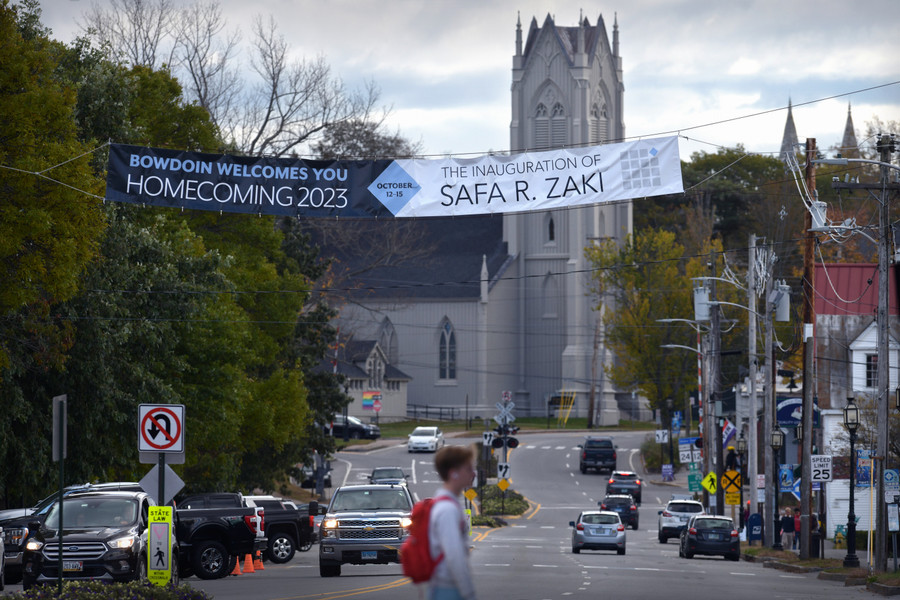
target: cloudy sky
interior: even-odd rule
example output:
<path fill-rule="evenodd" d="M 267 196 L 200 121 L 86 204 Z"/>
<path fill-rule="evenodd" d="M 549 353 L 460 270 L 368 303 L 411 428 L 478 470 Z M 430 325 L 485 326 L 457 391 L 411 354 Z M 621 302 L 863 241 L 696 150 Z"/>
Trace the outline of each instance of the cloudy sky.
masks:
<path fill-rule="evenodd" d="M 850 101 L 860 142 L 867 122 L 877 115 L 883 120 L 900 120 L 900 84 L 807 104 L 803 103 L 900 81 L 899 39 L 900 3 L 896 0 L 724 0 L 630 0 L 623 2 L 531 0 L 219 0 L 231 27 L 242 29 L 246 41 L 254 14 L 273 15 L 297 58 L 322 54 L 348 85 L 359 85 L 369 77 L 381 87 L 383 101 L 394 108 L 390 121 L 408 138 L 422 141 L 427 154 L 474 153 L 507 149 L 510 112 L 510 73 L 518 12 L 526 32 L 533 16 L 541 23 L 549 12 L 560 26 L 576 25 L 580 10 L 594 23 L 601 14 L 610 28 L 617 13 L 624 67 L 626 133 L 630 137 L 677 131 L 692 139 L 680 142 L 682 159 L 699 150 L 715 152 L 716 146 L 741 144 L 755 152 L 778 152 L 787 111 L 713 124 L 720 121 L 785 107 L 792 98 L 799 138 L 816 137 L 820 148 L 839 143 Z M 90 8 L 90 0 L 42 0 L 44 21 L 58 39 L 69 41 L 78 33 L 82 14 Z"/>

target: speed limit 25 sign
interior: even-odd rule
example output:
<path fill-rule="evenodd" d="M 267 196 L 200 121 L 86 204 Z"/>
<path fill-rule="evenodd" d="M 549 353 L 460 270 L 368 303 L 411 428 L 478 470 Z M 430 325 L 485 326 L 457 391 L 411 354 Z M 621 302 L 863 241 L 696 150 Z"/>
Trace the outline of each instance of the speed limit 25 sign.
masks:
<path fill-rule="evenodd" d="M 833 476 L 832 461 L 832 456 L 828 455 L 811 455 L 811 481 L 816 482 L 825 482 L 832 481 Z"/>

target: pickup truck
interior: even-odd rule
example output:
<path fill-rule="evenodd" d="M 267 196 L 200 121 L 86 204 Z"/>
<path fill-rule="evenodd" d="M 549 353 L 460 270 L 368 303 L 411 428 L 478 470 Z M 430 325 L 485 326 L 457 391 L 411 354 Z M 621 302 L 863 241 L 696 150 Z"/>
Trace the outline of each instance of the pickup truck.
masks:
<path fill-rule="evenodd" d="M 372 484 L 373 485 L 344 486 L 337 489 L 331 499 L 321 526 L 319 538 L 319 559 L 320 577 L 340 577 L 342 564 L 386 564 L 399 562 L 399 550 L 409 531 L 413 501 L 406 486 L 400 485 Z"/>
<path fill-rule="evenodd" d="M 227 496 L 241 498 L 240 494 L 211 494 L 192 496 L 184 499 L 177 504 L 176 515 L 176 534 L 179 544 L 181 573 L 184 578 L 193 574 L 202 579 L 217 579 L 227 576 L 233 569 L 235 562 L 243 557 L 266 549 L 264 510 L 258 507 L 248 506 L 241 500 L 238 506 L 227 504 Z"/>
<path fill-rule="evenodd" d="M 579 465 L 581 474 L 587 473 L 588 469 L 594 469 L 599 472 L 605 470 L 612 472 L 616 469 L 616 464 L 617 458 L 616 447 L 611 438 L 605 437 L 598 438 L 592 437 L 588 437 L 578 446 L 581 450 Z"/>
<path fill-rule="evenodd" d="M 145 492 L 74 492 L 63 499 L 64 521 L 60 522 L 59 502 L 55 503 L 42 523 L 35 521 L 31 525 L 35 531 L 26 544 L 23 561 L 23 589 L 27 590 L 35 586 L 55 582 L 61 566 L 64 580 L 128 581 L 145 579 L 147 575 L 148 549 L 148 511 L 153 502 Z M 59 536 L 60 529 L 64 532 L 62 553 L 60 557 Z M 178 556 L 177 541 L 171 549 L 173 558 Z M 178 584 L 178 572 L 173 572 L 174 584 Z"/>
<path fill-rule="evenodd" d="M 307 551 L 311 548 L 313 539 L 312 530 L 308 512 L 302 513 L 294 504 L 273 496 L 244 496 L 245 501 L 265 510 L 266 536 L 268 540 L 268 545 L 265 554 L 266 558 L 276 564 L 288 563 L 294 556 L 296 550 Z"/>

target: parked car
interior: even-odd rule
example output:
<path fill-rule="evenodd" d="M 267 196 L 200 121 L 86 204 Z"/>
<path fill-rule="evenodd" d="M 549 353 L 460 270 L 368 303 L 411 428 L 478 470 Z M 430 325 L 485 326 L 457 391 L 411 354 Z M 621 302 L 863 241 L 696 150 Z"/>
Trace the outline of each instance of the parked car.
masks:
<path fill-rule="evenodd" d="M 586 474 L 589 469 L 594 469 L 599 472 L 605 470 L 611 472 L 615 470 L 617 462 L 616 446 L 614 444 L 612 439 L 607 437 L 600 438 L 586 437 L 579 447 L 581 451 L 579 463 L 579 467 L 582 474 Z"/>
<path fill-rule="evenodd" d="M 666 543 L 669 537 L 679 537 L 689 519 L 694 516 L 705 512 L 702 503 L 694 500 L 689 500 L 673 499 L 668 502 L 664 510 L 659 511 L 658 528 L 658 539 L 659 543 Z"/>
<path fill-rule="evenodd" d="M 616 550 L 618 555 L 624 555 L 626 551 L 626 538 L 625 527 L 617 513 L 610 511 L 584 511 L 579 515 L 578 520 L 569 522 L 569 526 L 573 528 L 572 533 L 572 552 L 577 554 L 582 550 Z"/>
<path fill-rule="evenodd" d="M 727 517 L 707 515 L 698 515 L 691 518 L 680 534 L 679 556 L 689 559 L 696 555 L 720 555 L 729 560 L 736 561 L 740 559 L 740 546 L 739 535 L 732 520 Z"/>
<path fill-rule="evenodd" d="M 396 485 L 357 485 L 338 488 L 331 499 L 320 531 L 319 558 L 320 576 L 325 577 L 340 576 L 342 564 L 386 564 L 399 562 L 399 549 L 406 538 L 411 521 L 413 500 L 406 486 Z"/>
<path fill-rule="evenodd" d="M 366 423 L 354 416 L 347 416 L 345 421 L 344 415 L 335 415 L 332 424 L 332 435 L 336 438 L 342 438 L 346 426 L 349 439 L 377 439 L 381 436 L 380 429 L 377 425 Z"/>
<path fill-rule="evenodd" d="M 445 444 L 444 436 L 439 427 L 416 427 L 408 436 L 407 446 L 408 452 L 421 451 L 429 451 L 434 452 Z"/>
<path fill-rule="evenodd" d="M 316 513 L 312 514 L 310 512 L 310 504 L 302 504 L 298 506 L 298 510 L 304 515 L 312 516 L 313 520 L 312 525 L 313 529 L 311 541 L 315 543 L 319 541 L 319 533 L 324 516 L 327 510 L 327 504 L 320 504 L 316 502 L 314 508 Z"/>
<path fill-rule="evenodd" d="M 376 467 L 368 477 L 369 482 L 375 484 L 389 484 L 408 485 L 408 478 L 401 467 Z"/>
<path fill-rule="evenodd" d="M 638 474 L 630 471 L 613 471 L 607 484 L 606 489 L 606 494 L 630 494 L 639 506 L 641 504 L 642 496 L 642 484 Z"/>
<path fill-rule="evenodd" d="M 22 581 L 22 568 L 25 546 L 29 538 L 36 534 L 36 528 L 30 527 L 30 523 L 42 523 L 58 498 L 58 491 L 39 501 L 34 507 L 22 509 L 13 509 L 2 512 L 7 517 L 0 520 L 0 525 L 3 529 L 3 536 L 0 540 L 3 544 L 3 552 L 5 556 L 5 566 L 3 572 L 6 583 L 14 584 Z M 77 492 L 96 491 L 121 491 L 142 492 L 141 484 L 134 482 L 111 482 L 94 484 L 87 483 L 69 486 L 64 489 L 64 497 Z"/>
<path fill-rule="evenodd" d="M 257 495 L 253 496 L 245 496 L 245 501 L 265 510 L 265 532 L 268 544 L 265 554 L 266 558 L 274 563 L 279 564 L 287 563 L 293 558 L 296 551 L 308 551 L 312 545 L 312 527 L 309 521 L 308 513 L 301 513 L 296 506 L 272 495 Z"/>
<path fill-rule="evenodd" d="M 237 560 L 267 549 L 268 541 L 265 535 L 265 511 L 260 507 L 248 505 L 240 493 L 214 493 L 192 495 L 180 501 L 176 510 L 176 533 L 179 541 L 181 573 L 186 577 L 193 574 L 202 579 L 218 579 L 226 576 L 232 571 Z"/>
<path fill-rule="evenodd" d="M 64 522 L 60 523 L 60 504 L 56 501 L 42 524 L 35 523 L 36 533 L 26 544 L 23 566 L 23 589 L 27 590 L 36 585 L 56 582 L 60 567 L 66 580 L 82 580 L 129 581 L 147 578 L 148 519 L 149 506 L 155 504 L 145 492 L 79 492 L 71 494 L 63 499 Z M 173 537 L 172 557 L 177 559 L 179 550 L 177 541 Z M 59 529 L 64 532 L 63 553 L 59 554 Z M 178 570 L 174 568 L 172 575 L 177 584 Z"/>
<path fill-rule="evenodd" d="M 633 530 L 637 530 L 639 526 L 639 510 L 632 496 L 624 494 L 616 494 L 612 495 L 607 495 L 602 501 L 598 502 L 601 510 L 617 512 L 625 526 L 630 526 Z"/>
<path fill-rule="evenodd" d="M 301 488 L 308 489 L 315 489 L 316 485 L 315 467 L 311 465 L 303 465 L 301 469 L 302 479 L 301 484 Z M 330 466 L 330 460 L 324 465 L 323 484 L 324 488 L 329 488 L 333 487 L 332 480 L 332 473 L 333 469 Z"/>

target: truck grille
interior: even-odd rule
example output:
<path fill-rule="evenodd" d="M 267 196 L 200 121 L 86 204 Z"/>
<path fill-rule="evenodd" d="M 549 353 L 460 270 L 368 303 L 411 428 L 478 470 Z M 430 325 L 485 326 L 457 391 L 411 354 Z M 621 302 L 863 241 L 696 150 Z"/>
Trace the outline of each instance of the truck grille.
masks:
<path fill-rule="evenodd" d="M 340 530 L 340 538 L 345 539 L 399 539 L 400 535 L 400 529 L 383 529 L 379 528 L 371 531 L 359 530 Z"/>
<path fill-rule="evenodd" d="M 402 532 L 399 519 L 366 520 L 364 519 L 350 519 L 346 520 L 340 520 L 338 526 L 338 537 L 342 539 L 373 540 L 383 540 L 388 539 L 395 540 L 400 539 Z"/>
<path fill-rule="evenodd" d="M 91 560 L 96 559 L 104 555 L 107 550 L 105 545 L 99 542 L 67 543 L 63 542 L 63 560 Z M 43 555 L 47 560 L 54 561 L 58 561 L 58 544 L 52 542 L 44 546 Z"/>
<path fill-rule="evenodd" d="M 358 527 L 362 528 L 367 526 L 378 527 L 389 527 L 400 528 L 400 521 L 396 519 L 369 520 L 365 519 L 339 519 L 339 528 L 349 527 L 353 528 Z"/>

